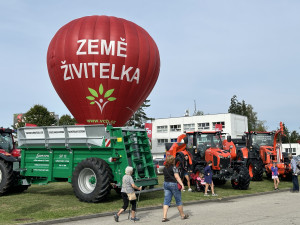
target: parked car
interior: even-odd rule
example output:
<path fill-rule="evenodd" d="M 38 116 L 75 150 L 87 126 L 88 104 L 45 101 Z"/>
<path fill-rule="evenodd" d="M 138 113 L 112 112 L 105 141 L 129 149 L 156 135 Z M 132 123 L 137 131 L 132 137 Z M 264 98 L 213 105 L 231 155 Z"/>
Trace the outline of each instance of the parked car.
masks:
<path fill-rule="evenodd" d="M 153 160 L 154 165 L 156 168 L 156 173 L 159 174 L 163 174 L 163 170 L 165 166 L 164 165 L 164 161 L 166 160 L 162 159 L 157 159 L 159 158 Z"/>

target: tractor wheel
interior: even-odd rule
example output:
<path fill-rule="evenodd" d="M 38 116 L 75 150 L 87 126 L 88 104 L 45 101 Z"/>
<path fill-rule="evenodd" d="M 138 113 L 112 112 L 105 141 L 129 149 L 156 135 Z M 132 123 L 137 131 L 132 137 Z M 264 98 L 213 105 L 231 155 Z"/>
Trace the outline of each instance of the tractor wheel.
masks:
<path fill-rule="evenodd" d="M 213 180 L 214 185 L 222 185 L 226 184 L 226 180 L 216 179 Z"/>
<path fill-rule="evenodd" d="M 262 160 L 254 159 L 249 159 L 247 165 L 249 171 L 249 175 L 250 175 L 252 181 L 261 181 L 263 176 L 263 165 L 261 161 Z"/>
<path fill-rule="evenodd" d="M 250 177 L 248 169 L 244 166 L 240 166 L 239 169 L 240 170 L 235 172 L 237 173 L 235 177 L 235 178 L 231 180 L 232 186 L 235 189 L 245 190 L 248 189 L 250 182 Z"/>
<path fill-rule="evenodd" d="M 76 167 L 73 173 L 72 184 L 73 190 L 76 196 L 80 201 L 89 202 L 99 202 L 103 200 L 110 192 L 111 188 L 110 180 L 113 176 L 110 171 L 107 164 L 104 160 L 97 158 L 88 158 L 88 159 L 81 161 Z"/>
<path fill-rule="evenodd" d="M 282 180 L 287 181 L 292 181 L 292 173 L 290 172 L 291 173 L 286 173 L 285 176 L 282 176 Z"/>
<path fill-rule="evenodd" d="M 13 184 L 14 179 L 13 172 L 12 164 L 10 163 L 8 163 L 0 159 L 0 196 L 1 196 L 8 192 L 9 190 Z"/>
<path fill-rule="evenodd" d="M 266 172 L 266 177 L 269 179 L 273 178 L 272 177 L 272 173 L 270 172 L 269 174 L 266 170 L 265 174 Z"/>

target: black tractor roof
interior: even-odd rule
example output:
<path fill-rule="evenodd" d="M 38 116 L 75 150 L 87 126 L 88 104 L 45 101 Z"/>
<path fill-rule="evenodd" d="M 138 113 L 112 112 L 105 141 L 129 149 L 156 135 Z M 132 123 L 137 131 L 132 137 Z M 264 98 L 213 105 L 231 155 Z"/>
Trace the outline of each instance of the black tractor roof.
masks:
<path fill-rule="evenodd" d="M 1 126 L 0 131 L 0 133 L 8 133 L 12 134 L 13 132 L 13 130 L 8 128 L 2 128 Z"/>

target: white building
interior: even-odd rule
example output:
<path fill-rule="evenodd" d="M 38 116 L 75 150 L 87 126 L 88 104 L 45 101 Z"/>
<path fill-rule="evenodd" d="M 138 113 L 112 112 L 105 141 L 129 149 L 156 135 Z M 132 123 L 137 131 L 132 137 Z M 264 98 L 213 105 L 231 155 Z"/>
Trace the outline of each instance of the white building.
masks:
<path fill-rule="evenodd" d="M 294 143 L 288 144 L 290 143 L 284 143 L 286 144 L 282 144 L 282 148 L 283 150 L 281 151 L 291 153 L 293 153 L 291 154 L 295 156 L 300 155 L 300 143 Z"/>
<path fill-rule="evenodd" d="M 214 130 L 216 124 L 222 124 L 223 132 L 229 134 L 233 138 L 241 138 L 244 132 L 248 131 L 248 122 L 247 117 L 235 114 L 227 113 L 222 114 L 207 115 L 195 116 L 186 116 L 182 117 L 170 118 L 158 119 L 152 120 L 152 154 L 154 158 L 160 158 L 164 157 L 165 151 L 165 143 L 170 142 L 177 142 L 177 137 L 186 131 Z"/>

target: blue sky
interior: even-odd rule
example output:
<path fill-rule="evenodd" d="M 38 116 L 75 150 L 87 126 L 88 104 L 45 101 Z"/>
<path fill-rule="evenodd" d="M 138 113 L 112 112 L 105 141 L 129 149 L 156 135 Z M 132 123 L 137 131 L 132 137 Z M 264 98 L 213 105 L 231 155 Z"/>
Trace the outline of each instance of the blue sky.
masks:
<path fill-rule="evenodd" d="M 197 108 L 206 114 L 227 113 L 232 95 L 237 95 L 240 101 L 244 100 L 253 106 L 258 115 L 258 120 L 265 120 L 269 130 L 277 129 L 280 121 L 285 123 L 289 129 L 300 132 L 299 101 L 300 43 L 300 1 L 284 0 L 248 0 L 222 1 L 216 0 L 174 1 L 144 1 L 140 0 L 130 1 L 76 1 L 56 0 L 50 1 L 26 0 L 28 1 L 14 0 L 7 1 L 1 0 L 0 5 L 1 10 L 0 19 L 0 65 L 1 71 L 0 126 L 9 127 L 13 122 L 13 114 L 27 111 L 35 104 L 41 104 L 60 115 L 70 114 L 56 93 L 48 76 L 46 56 L 49 43 L 59 28 L 74 19 L 91 15 L 104 15 L 120 17 L 131 21 L 141 26 L 153 37 L 160 51 L 161 69 L 157 83 L 149 97 L 152 106 L 147 111 L 149 117 L 161 118 L 182 116 L 187 108 L 193 112 L 195 99 Z"/>

